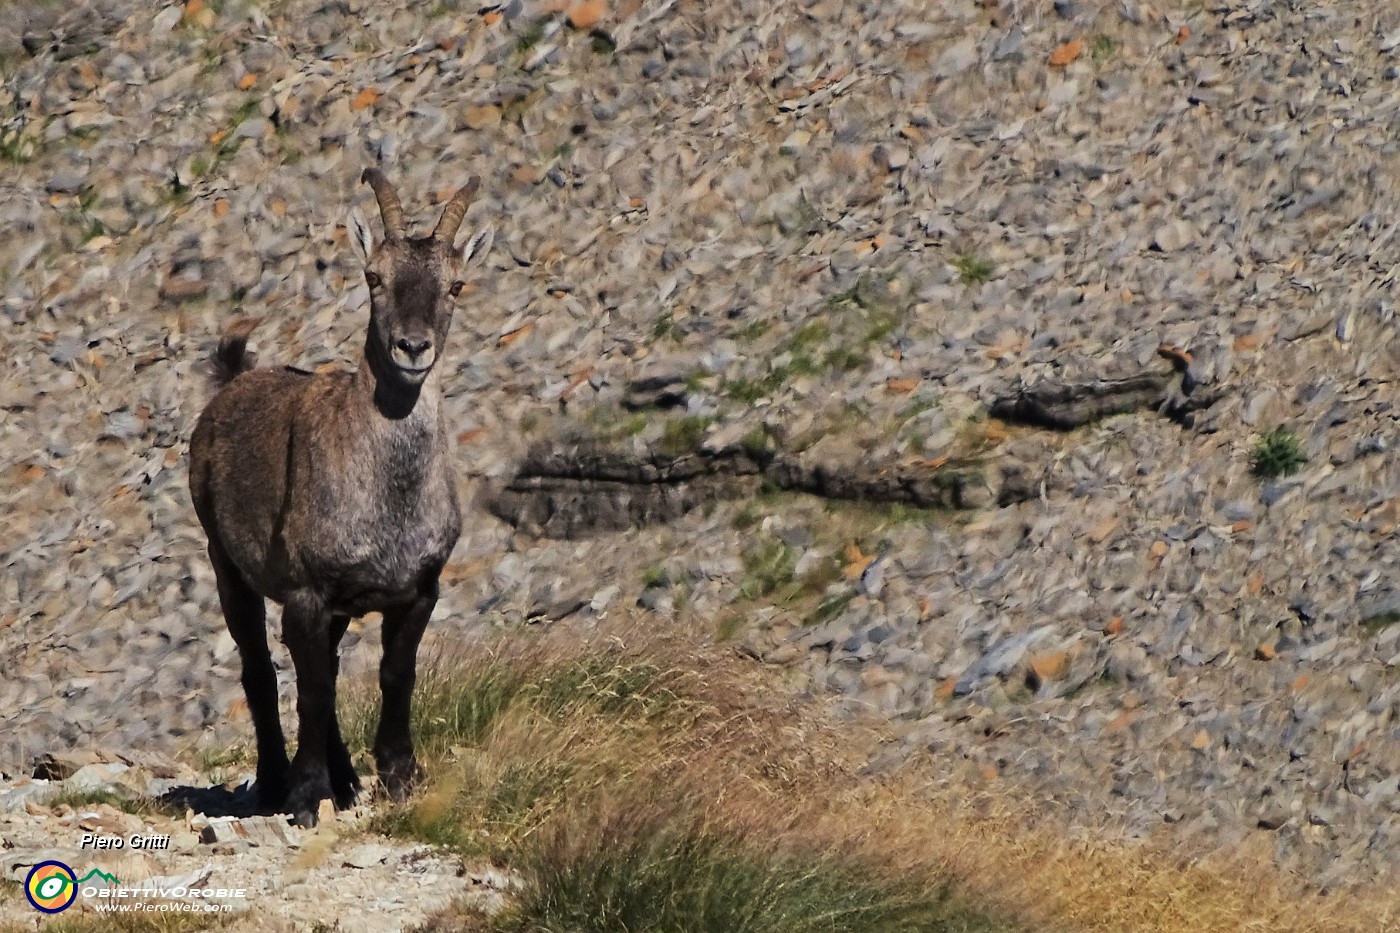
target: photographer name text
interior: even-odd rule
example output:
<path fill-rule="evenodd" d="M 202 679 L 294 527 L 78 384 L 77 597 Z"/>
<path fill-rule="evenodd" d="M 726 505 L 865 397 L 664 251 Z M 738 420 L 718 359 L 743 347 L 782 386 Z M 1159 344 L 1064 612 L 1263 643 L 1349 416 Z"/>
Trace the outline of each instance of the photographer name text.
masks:
<path fill-rule="evenodd" d="M 80 838 L 79 849 L 106 850 L 119 850 L 123 849 L 142 850 L 165 850 L 169 848 L 171 837 L 167 834 L 132 834 L 126 837 L 93 833 L 83 833 Z"/>

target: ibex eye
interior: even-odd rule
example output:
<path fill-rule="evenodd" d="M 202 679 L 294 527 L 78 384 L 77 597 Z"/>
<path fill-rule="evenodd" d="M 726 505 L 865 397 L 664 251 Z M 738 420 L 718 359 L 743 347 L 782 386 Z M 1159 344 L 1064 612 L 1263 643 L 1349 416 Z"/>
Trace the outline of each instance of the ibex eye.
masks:
<path fill-rule="evenodd" d="M 450 296 L 456 297 L 461 293 L 465 283 L 459 280 L 452 283 L 449 289 Z"/>
<path fill-rule="evenodd" d="M 365 276 L 368 286 L 373 289 L 379 287 L 381 283 L 380 277 L 375 273 L 371 271 L 366 271 Z"/>

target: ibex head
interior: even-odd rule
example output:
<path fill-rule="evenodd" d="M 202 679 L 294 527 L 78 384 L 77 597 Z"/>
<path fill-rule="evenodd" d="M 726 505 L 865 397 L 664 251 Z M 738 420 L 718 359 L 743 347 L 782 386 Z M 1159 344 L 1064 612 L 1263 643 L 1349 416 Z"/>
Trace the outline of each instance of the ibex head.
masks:
<path fill-rule="evenodd" d="M 364 265 L 366 281 L 370 289 L 371 321 L 365 350 L 379 376 L 409 388 L 422 384 L 438 359 L 451 325 L 454 299 L 465 285 L 459 277 L 464 265 L 490 233 L 485 230 L 473 237 L 460 253 L 453 244 L 466 211 L 480 184 L 474 176 L 450 199 L 434 231 L 426 237 L 408 237 L 402 208 L 394 188 L 379 169 L 365 169 L 361 179 L 372 186 L 380 209 L 384 230 L 383 240 L 376 244 L 367 222 L 357 210 L 351 213 L 350 232 L 353 246 Z"/>

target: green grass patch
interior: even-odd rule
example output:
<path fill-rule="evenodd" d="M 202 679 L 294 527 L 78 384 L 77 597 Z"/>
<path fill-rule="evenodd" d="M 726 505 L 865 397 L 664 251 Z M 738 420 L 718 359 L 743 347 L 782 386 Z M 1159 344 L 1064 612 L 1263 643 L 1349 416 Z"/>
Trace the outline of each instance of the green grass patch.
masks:
<path fill-rule="evenodd" d="M 771 370 L 769 376 L 762 379 L 737 379 L 725 387 L 725 394 L 730 398 L 747 404 L 751 404 L 767 396 L 785 381 L 786 372 L 782 374 L 785 379 L 775 380 L 771 378 L 774 374 Z"/>
<path fill-rule="evenodd" d="M 828 368 L 848 372 L 858 369 L 868 362 L 868 352 L 860 347 L 840 346 L 830 350 L 823 356 L 823 363 Z"/>
<path fill-rule="evenodd" d="M 545 25 L 543 20 L 536 20 L 530 23 L 517 39 L 515 45 L 516 51 L 520 53 L 526 53 L 535 46 L 543 39 Z"/>
<path fill-rule="evenodd" d="M 707 429 L 714 423 L 714 418 L 709 416 L 687 416 L 670 420 L 665 423 L 659 445 L 661 451 L 673 456 L 679 456 L 696 451 L 703 440 Z"/>
<path fill-rule="evenodd" d="M 1118 43 L 1111 37 L 1105 34 L 1096 34 L 1090 41 L 1089 46 L 1091 59 L 1096 64 L 1102 64 L 1112 59 L 1118 50 Z"/>
<path fill-rule="evenodd" d="M 850 603 L 856 595 L 854 590 L 826 598 L 803 620 L 809 625 L 820 625 L 839 615 Z"/>
<path fill-rule="evenodd" d="M 804 325 L 795 332 L 788 344 L 788 348 L 794 352 L 809 350 L 822 346 L 831 336 L 830 328 L 824 321 L 814 321 Z"/>
<path fill-rule="evenodd" d="M 804 352 L 794 352 L 786 364 L 771 367 L 762 377 L 754 379 L 738 379 L 726 384 L 725 392 L 728 397 L 749 404 L 768 396 L 780 388 L 794 375 L 811 375 L 821 372 L 821 368 L 813 358 Z"/>
<path fill-rule="evenodd" d="M 768 321 L 763 319 L 755 319 L 743 326 L 735 335 L 735 339 L 741 343 L 750 343 L 762 336 L 768 330 L 770 325 Z"/>
<path fill-rule="evenodd" d="M 45 803 L 51 808 L 67 806 L 76 811 L 89 810 L 104 804 L 120 811 L 136 815 L 146 815 L 155 811 L 154 801 L 121 793 L 108 789 L 93 789 L 91 790 L 63 790 Z"/>
<path fill-rule="evenodd" d="M 1360 619 L 1361 628 L 1369 635 L 1375 635 L 1400 621 L 1400 610 L 1390 610 Z"/>
<path fill-rule="evenodd" d="M 888 340 L 897 327 L 899 320 L 895 315 L 886 313 L 877 313 L 872 316 L 864 337 L 864 343 L 871 345 Z"/>
<path fill-rule="evenodd" d="M 747 599 L 765 597 L 793 582 L 796 556 L 788 545 L 777 539 L 768 539 L 744 552 L 743 558 L 746 574 L 740 588 L 741 597 Z"/>
<path fill-rule="evenodd" d="M 759 463 L 766 463 L 772 455 L 769 445 L 769 435 L 763 428 L 756 428 L 746 433 L 740 442 L 741 448 L 750 459 Z"/>
<path fill-rule="evenodd" d="M 533 852 L 526 869 L 531 880 L 514 907 L 492 924 L 501 933 L 554 930 L 588 933 L 645 930 L 685 933 L 873 933 L 883 931 L 1006 929 L 957 909 L 947 888 L 922 889 L 916 882 L 884 879 L 869 866 L 811 850 L 773 851 L 760 841 L 745 839 L 679 808 L 675 811 L 612 815 L 584 831 L 560 831 Z"/>
<path fill-rule="evenodd" d="M 595 30 L 590 33 L 590 47 L 594 54 L 610 58 L 615 55 L 617 47 L 614 39 L 607 33 L 601 30 Z"/>
<path fill-rule="evenodd" d="M 671 314 L 667 313 L 660 316 L 653 325 L 651 335 L 654 340 L 669 338 L 679 341 L 683 337 L 676 327 Z"/>
<path fill-rule="evenodd" d="M 753 502 L 746 502 L 734 515 L 731 521 L 731 527 L 741 531 L 748 530 L 757 526 L 765 516 Z"/>
<path fill-rule="evenodd" d="M 1262 434 L 1251 451 L 1251 470 L 1257 477 L 1270 479 L 1293 474 L 1306 462 L 1299 439 L 1291 432 L 1280 426 Z"/>
<path fill-rule="evenodd" d="M 38 137 L 25 133 L 23 126 L 3 131 L 0 135 L 0 159 L 15 164 L 24 164 L 32 160 L 39 152 L 41 148 L 41 141 Z"/>
<path fill-rule="evenodd" d="M 197 758 L 199 770 L 206 773 L 212 773 L 246 766 L 254 762 L 255 757 L 251 748 L 243 743 L 237 743 L 229 746 L 219 747 L 205 747 L 200 750 Z"/>
<path fill-rule="evenodd" d="M 995 263 L 990 260 L 969 254 L 965 254 L 956 258 L 953 263 L 961 282 L 966 285 L 981 284 L 990 280 L 994 275 L 996 268 Z"/>
<path fill-rule="evenodd" d="M 885 309 L 881 291 L 883 278 L 863 276 L 847 290 L 827 298 L 819 317 L 800 326 L 778 349 L 775 360 L 786 356 L 786 361 L 768 367 L 764 375 L 730 380 L 725 385 L 726 396 L 749 405 L 769 396 L 794 376 L 817 375 L 831 371 L 848 372 L 862 368 L 869 363 L 871 347 L 889 339 L 900 323 L 899 316 Z"/>

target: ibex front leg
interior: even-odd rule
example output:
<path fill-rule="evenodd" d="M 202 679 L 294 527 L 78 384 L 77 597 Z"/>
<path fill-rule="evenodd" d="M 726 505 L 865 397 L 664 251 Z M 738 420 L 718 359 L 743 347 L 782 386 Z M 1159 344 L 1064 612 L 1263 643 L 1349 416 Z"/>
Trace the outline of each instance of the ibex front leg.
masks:
<path fill-rule="evenodd" d="M 421 638 L 438 598 L 437 580 L 435 575 L 413 603 L 384 612 L 383 635 L 384 652 L 380 670 L 382 709 L 374 746 L 374 752 L 379 778 L 392 800 L 403 800 L 420 773 L 414 754 L 411 732 L 411 699 L 416 680 L 416 655 Z"/>
<path fill-rule="evenodd" d="M 242 683 L 255 730 L 257 747 L 257 773 L 255 787 L 260 809 L 268 814 L 281 809 L 287 794 L 289 766 L 283 733 L 279 719 L 277 680 L 267 641 L 264 600 L 250 586 L 215 541 L 211 540 L 208 551 L 215 573 L 220 601 L 228 628 L 239 650 L 242 666 Z"/>
<path fill-rule="evenodd" d="M 327 757 L 328 731 L 334 722 L 336 699 L 334 666 L 331 660 L 331 639 L 332 617 L 318 597 L 302 590 L 290 596 L 283 608 L 283 639 L 292 657 L 297 680 L 298 746 L 291 768 L 291 783 L 286 806 L 296 824 L 305 827 L 316 826 L 319 802 L 332 796 Z"/>

